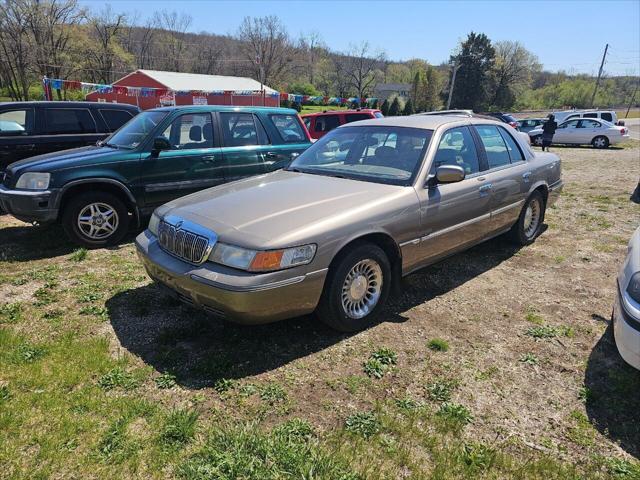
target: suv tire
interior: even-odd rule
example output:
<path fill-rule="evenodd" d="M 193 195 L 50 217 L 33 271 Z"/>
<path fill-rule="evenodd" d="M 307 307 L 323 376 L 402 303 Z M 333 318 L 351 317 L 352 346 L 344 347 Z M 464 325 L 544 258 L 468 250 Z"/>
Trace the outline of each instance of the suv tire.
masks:
<path fill-rule="evenodd" d="M 379 247 L 371 243 L 362 243 L 351 248 L 339 256 L 330 269 L 316 313 L 320 320 L 334 329 L 343 332 L 353 332 L 365 329 L 373 325 L 385 304 L 389 294 L 392 275 L 390 262 L 384 251 Z"/>
<path fill-rule="evenodd" d="M 66 206 L 62 215 L 62 225 L 68 237 L 75 243 L 88 248 L 96 248 L 115 244 L 121 240 L 127 232 L 129 227 L 129 214 L 126 206 L 122 200 L 110 193 L 97 191 L 84 193 L 73 197 Z"/>
<path fill-rule="evenodd" d="M 518 219 L 509 232 L 511 238 L 517 245 L 525 246 L 533 243 L 541 231 L 544 220 L 545 212 L 545 203 L 542 194 L 536 190 L 528 198 L 523 207 Z"/>

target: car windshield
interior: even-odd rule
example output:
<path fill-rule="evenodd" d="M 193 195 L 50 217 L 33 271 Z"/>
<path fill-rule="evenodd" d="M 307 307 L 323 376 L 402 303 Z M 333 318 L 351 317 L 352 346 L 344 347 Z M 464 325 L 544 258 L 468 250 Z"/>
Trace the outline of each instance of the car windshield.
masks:
<path fill-rule="evenodd" d="M 155 128 L 166 116 L 169 113 L 165 111 L 147 111 L 139 114 L 133 118 L 105 140 L 104 145 L 117 148 L 132 149 L 140 145 Z"/>
<path fill-rule="evenodd" d="M 372 182 L 399 185 L 410 185 L 414 179 L 432 135 L 432 130 L 404 127 L 382 126 L 353 126 L 336 129 L 324 136 L 303 153 L 286 170 L 306 173 L 340 177 Z"/>

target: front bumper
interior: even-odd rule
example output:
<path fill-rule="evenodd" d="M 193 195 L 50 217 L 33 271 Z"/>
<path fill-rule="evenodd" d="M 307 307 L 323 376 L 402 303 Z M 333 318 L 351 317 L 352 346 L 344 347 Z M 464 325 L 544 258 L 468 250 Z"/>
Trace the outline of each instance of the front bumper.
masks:
<path fill-rule="evenodd" d="M 328 269 L 305 272 L 299 267 L 282 271 L 260 274 L 244 272 L 208 262 L 201 265 L 191 265 L 170 255 L 161 249 L 155 237 L 146 230 L 136 237 L 137 252 L 147 272 L 152 279 L 169 290 L 170 294 L 187 303 L 241 324 L 263 324 L 310 313 L 314 311 L 319 301 Z"/>
<path fill-rule="evenodd" d="M 18 219 L 27 222 L 33 222 L 46 223 L 54 221 L 58 218 L 58 210 L 56 201 L 59 193 L 57 189 L 52 189 L 44 191 L 34 191 L 10 189 L 3 185 L 0 185 L 0 208 Z"/>
<path fill-rule="evenodd" d="M 619 352 L 621 356 L 625 361 L 636 369 L 640 369 L 640 315 L 636 316 L 638 312 L 631 313 L 632 308 L 627 305 L 618 287 L 617 296 L 613 311 L 613 325 L 615 341 Z"/>

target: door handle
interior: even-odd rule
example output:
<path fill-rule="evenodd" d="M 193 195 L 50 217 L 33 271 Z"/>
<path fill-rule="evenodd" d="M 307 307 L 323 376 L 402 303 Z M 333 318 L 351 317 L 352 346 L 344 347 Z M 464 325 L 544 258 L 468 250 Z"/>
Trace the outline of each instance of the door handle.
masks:
<path fill-rule="evenodd" d="M 491 183 L 483 185 L 478 190 L 482 193 L 490 191 L 493 187 Z"/>
<path fill-rule="evenodd" d="M 31 150 L 35 149 L 35 144 L 24 144 L 22 145 L 18 145 L 16 146 L 16 150 Z"/>
<path fill-rule="evenodd" d="M 203 156 L 202 159 L 203 163 L 213 163 L 216 161 L 216 157 L 214 156 Z"/>
<path fill-rule="evenodd" d="M 529 171 L 522 174 L 522 177 L 525 182 L 528 182 L 530 178 L 532 172 Z"/>
<path fill-rule="evenodd" d="M 266 152 L 265 155 L 266 158 L 273 159 L 277 157 L 278 156 L 277 153 L 273 152 Z"/>

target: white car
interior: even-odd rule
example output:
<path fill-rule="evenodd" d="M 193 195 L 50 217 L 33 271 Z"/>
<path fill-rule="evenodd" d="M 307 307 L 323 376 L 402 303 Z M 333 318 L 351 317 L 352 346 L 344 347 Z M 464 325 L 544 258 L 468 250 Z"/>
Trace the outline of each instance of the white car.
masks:
<path fill-rule="evenodd" d="M 615 341 L 621 357 L 634 368 L 640 369 L 640 228 L 637 228 L 629 243 L 628 252 L 617 279 L 618 292 L 612 316 Z"/>
<path fill-rule="evenodd" d="M 582 118 L 565 121 L 559 125 L 553 137 L 552 144 L 566 144 L 581 145 L 590 144 L 595 148 L 607 148 L 607 146 L 630 140 L 629 133 L 627 128 L 614 125 L 608 122 L 600 120 Z M 541 126 L 528 132 L 532 144 L 538 146 L 542 146 L 542 140 L 543 128 Z"/>

